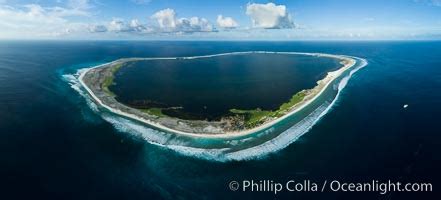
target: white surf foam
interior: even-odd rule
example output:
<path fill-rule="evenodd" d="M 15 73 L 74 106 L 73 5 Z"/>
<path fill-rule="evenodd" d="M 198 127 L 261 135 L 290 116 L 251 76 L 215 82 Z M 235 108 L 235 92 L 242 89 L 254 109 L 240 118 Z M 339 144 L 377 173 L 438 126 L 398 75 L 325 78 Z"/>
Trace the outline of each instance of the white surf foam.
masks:
<path fill-rule="evenodd" d="M 81 96 L 85 97 L 86 101 L 88 105 L 94 112 L 98 112 L 99 111 L 98 107 L 83 89 L 81 83 L 80 83 L 78 78 L 81 73 L 86 70 L 88 69 L 86 68 L 82 68 L 84 69 L 80 69 L 74 74 L 64 74 L 62 75 L 63 79 L 64 80 L 69 84 L 71 88 L 78 92 Z"/>
<path fill-rule="evenodd" d="M 97 106 L 90 97 L 83 89 L 78 79 L 79 75 L 82 71 L 88 69 L 81 69 L 75 74 L 68 74 L 62 76 L 71 86 L 77 92 L 86 99 L 87 105 L 104 119 L 110 123 L 119 131 L 132 134 L 143 138 L 148 142 L 174 151 L 183 155 L 196 157 L 209 160 L 222 161 L 222 162 L 234 160 L 243 160 L 263 158 L 269 154 L 276 152 L 286 147 L 295 141 L 311 129 L 333 106 L 340 95 L 340 92 L 344 89 L 352 75 L 361 68 L 367 65 L 367 61 L 363 59 L 352 57 L 361 62 L 358 66 L 350 71 L 349 75 L 342 78 L 338 85 L 337 95 L 332 102 L 324 104 L 311 113 L 301 121 L 272 139 L 259 145 L 244 149 L 236 150 L 229 148 L 208 149 L 191 147 L 189 142 L 177 139 L 174 135 L 156 130 L 116 115 L 104 112 L 100 112 Z M 232 145 L 239 145 L 253 139 L 249 137 L 241 140 L 232 140 L 225 143 Z M 206 56 L 187 57 L 187 59 L 194 59 L 194 58 L 219 56 L 245 53 L 243 52 L 235 52 L 231 53 L 221 54 Z M 280 53 L 287 53 L 309 55 L 322 56 L 326 54 L 287 52 Z M 268 134 L 268 132 L 274 131 L 274 129 L 270 129 L 259 134 Z M 276 52 L 265 52 L 268 53 L 278 53 Z"/>
<path fill-rule="evenodd" d="M 221 161 L 242 160 L 256 159 L 266 157 L 268 154 L 273 153 L 285 148 L 310 130 L 321 118 L 327 114 L 339 98 L 341 92 L 346 86 L 352 75 L 360 69 L 367 65 L 367 61 L 364 59 L 357 58 L 361 62 L 359 66 L 350 71 L 350 73 L 339 82 L 337 94 L 331 103 L 321 105 L 320 107 L 306 117 L 300 122 L 296 124 L 276 137 L 260 145 L 245 149 L 229 153 L 225 153 L 225 149 L 217 151 L 218 150 L 209 150 L 198 148 L 170 145 L 169 148 L 179 153 L 190 156 L 196 156 L 204 159 Z"/>

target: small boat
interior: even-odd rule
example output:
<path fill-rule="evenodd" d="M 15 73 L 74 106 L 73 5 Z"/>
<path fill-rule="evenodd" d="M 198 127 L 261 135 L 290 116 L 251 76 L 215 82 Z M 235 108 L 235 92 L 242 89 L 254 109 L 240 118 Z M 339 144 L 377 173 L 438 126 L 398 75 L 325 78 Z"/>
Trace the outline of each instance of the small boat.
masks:
<path fill-rule="evenodd" d="M 404 107 L 402 108 L 407 108 L 408 106 L 408 104 L 406 104 L 402 106 Z"/>

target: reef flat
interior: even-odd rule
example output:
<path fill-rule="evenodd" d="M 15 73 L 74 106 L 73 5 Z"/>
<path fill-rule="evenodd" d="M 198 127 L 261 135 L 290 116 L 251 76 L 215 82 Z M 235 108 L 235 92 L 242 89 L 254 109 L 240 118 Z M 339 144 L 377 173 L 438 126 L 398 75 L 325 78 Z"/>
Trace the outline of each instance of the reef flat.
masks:
<path fill-rule="evenodd" d="M 335 79 L 354 66 L 356 62 L 353 58 L 346 56 L 315 53 L 281 52 L 267 52 L 255 51 L 253 52 L 237 52 L 204 56 L 184 57 L 154 58 L 126 58 L 85 70 L 80 75 L 80 82 L 94 100 L 99 105 L 108 110 L 116 114 L 142 122 L 150 126 L 166 131 L 189 136 L 202 137 L 228 137 L 245 135 L 257 132 L 269 127 L 286 118 L 300 111 L 320 96 L 320 95 L 330 84 Z M 126 105 L 116 100 L 116 95 L 108 88 L 113 84 L 115 73 L 119 70 L 130 65 L 133 62 L 149 60 L 180 60 L 199 59 L 232 55 L 245 55 L 248 54 L 271 54 L 302 55 L 337 59 L 341 65 L 337 70 L 329 72 L 324 78 L 318 81 L 315 87 L 303 90 L 293 95 L 291 99 L 278 107 L 278 109 L 272 110 L 253 109 L 253 110 L 230 109 L 230 115 L 222 117 L 220 120 L 194 120 L 182 119 L 175 117 L 171 117 L 163 113 L 161 108 L 154 107 L 145 109 L 141 109 Z M 168 109 L 180 109 L 178 108 L 165 108 Z"/>

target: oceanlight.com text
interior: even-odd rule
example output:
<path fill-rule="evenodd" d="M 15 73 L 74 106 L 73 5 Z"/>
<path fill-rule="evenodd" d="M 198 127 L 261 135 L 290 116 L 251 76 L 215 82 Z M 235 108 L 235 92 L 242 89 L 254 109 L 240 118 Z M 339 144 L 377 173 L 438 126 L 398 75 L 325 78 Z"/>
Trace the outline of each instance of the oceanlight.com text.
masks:
<path fill-rule="evenodd" d="M 383 195 L 392 192 L 432 192 L 433 188 L 433 184 L 424 182 L 416 183 L 393 181 L 390 180 L 386 181 L 381 181 L 375 180 L 364 182 L 348 182 L 336 180 L 326 180 L 319 182 L 308 180 L 291 180 L 284 182 L 279 182 L 271 180 L 244 180 L 240 181 L 233 181 L 229 182 L 228 186 L 231 191 L 246 192 L 271 192 L 275 194 L 282 192 L 375 192 Z"/>

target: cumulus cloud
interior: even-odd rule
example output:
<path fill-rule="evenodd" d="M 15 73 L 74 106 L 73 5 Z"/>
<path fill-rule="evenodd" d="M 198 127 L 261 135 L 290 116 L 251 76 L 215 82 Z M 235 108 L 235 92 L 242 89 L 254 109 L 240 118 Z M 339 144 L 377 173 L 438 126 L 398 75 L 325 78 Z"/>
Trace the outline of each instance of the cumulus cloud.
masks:
<path fill-rule="evenodd" d="M 179 17 L 175 10 L 169 8 L 158 11 L 150 16 L 151 21 L 142 22 L 136 19 L 128 20 L 117 18 L 110 19 L 107 21 L 89 22 L 95 19 L 93 14 L 96 5 L 94 0 L 63 0 L 54 6 L 42 6 L 38 4 L 33 4 L 9 6 L 2 4 L 6 0 L 0 0 L 0 33 L 0 38 L 47 38 L 69 34 L 73 37 L 77 36 L 84 37 L 88 34 L 95 33 L 94 36 L 100 36 L 101 32 L 104 37 L 121 36 L 129 36 L 132 34 L 151 34 L 164 33 L 168 34 L 197 33 L 201 36 L 208 32 L 217 32 L 216 28 L 206 18 L 196 17 Z M 268 28 L 291 28 L 295 26 L 284 5 L 276 5 L 272 3 L 266 4 L 247 4 L 247 13 L 253 21 L 253 27 Z M 232 18 L 218 15 L 216 21 L 217 27 L 223 30 L 234 29 L 240 25 Z"/>
<path fill-rule="evenodd" d="M 108 30 L 106 26 L 102 25 L 90 25 L 89 27 L 89 31 L 93 33 L 98 33 L 107 32 Z"/>
<path fill-rule="evenodd" d="M 173 9 L 167 8 L 168 9 L 161 10 L 152 15 L 151 18 L 157 21 L 159 28 L 158 32 L 184 32 L 188 33 L 195 32 L 211 32 L 215 30 L 212 25 L 207 19 L 203 18 L 196 17 L 186 18 L 177 18 L 177 14 Z"/>
<path fill-rule="evenodd" d="M 204 18 L 193 17 L 189 18 L 191 19 L 183 18 L 178 19 L 177 27 L 177 31 L 182 32 L 210 32 L 214 30 L 212 25 L 210 24 L 208 20 Z"/>
<path fill-rule="evenodd" d="M 160 28 L 167 29 L 174 29 L 176 26 L 176 14 L 174 10 L 169 8 L 166 9 L 162 10 L 161 10 L 152 15 L 151 18 L 157 20 L 158 23 Z"/>
<path fill-rule="evenodd" d="M 109 32 L 110 31 L 119 32 L 127 32 L 131 31 L 131 28 L 128 23 L 121 19 L 116 18 L 111 21 L 108 27 Z"/>
<path fill-rule="evenodd" d="M 189 18 L 177 18 L 175 11 L 171 9 L 165 9 L 157 12 L 150 17 L 157 21 L 157 26 L 142 24 L 138 19 L 133 19 L 130 21 L 126 21 L 120 18 L 115 18 L 106 25 L 93 25 L 89 26 L 89 32 L 96 33 L 104 32 L 123 33 L 184 33 L 205 32 L 209 32 L 214 31 L 214 29 L 210 22 L 204 18 L 193 17 Z"/>
<path fill-rule="evenodd" d="M 147 26 L 141 24 L 138 19 L 132 19 L 129 24 L 129 27 L 131 27 L 132 31 L 139 32 L 150 32 L 150 28 Z"/>
<path fill-rule="evenodd" d="M 249 3 L 246 8 L 246 14 L 251 17 L 253 27 L 257 28 L 274 29 L 295 28 L 295 24 L 292 19 L 291 15 L 287 11 L 286 6 L 282 5 L 276 5 L 273 3 L 262 4 L 254 3 Z"/>
<path fill-rule="evenodd" d="M 222 15 L 218 15 L 217 18 L 217 25 L 222 28 L 231 29 L 235 28 L 239 26 L 238 24 L 233 18 L 229 17 L 223 17 Z"/>
<path fill-rule="evenodd" d="M 109 24 L 107 28 L 108 31 L 111 32 L 118 32 L 116 33 L 124 32 L 143 33 L 147 33 L 152 31 L 151 28 L 145 25 L 143 25 L 136 19 L 132 19 L 131 21 L 127 22 L 125 20 L 117 18 L 114 18 Z"/>

